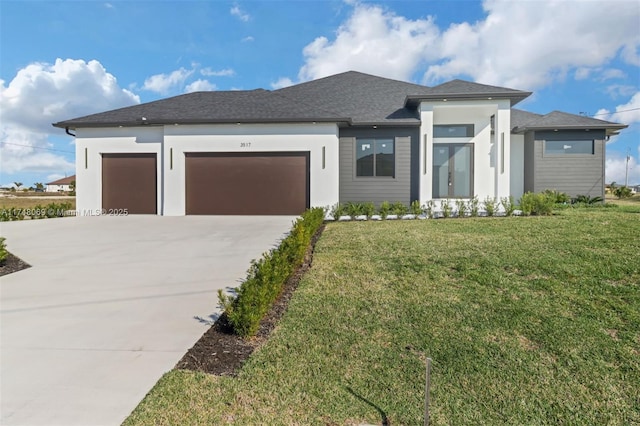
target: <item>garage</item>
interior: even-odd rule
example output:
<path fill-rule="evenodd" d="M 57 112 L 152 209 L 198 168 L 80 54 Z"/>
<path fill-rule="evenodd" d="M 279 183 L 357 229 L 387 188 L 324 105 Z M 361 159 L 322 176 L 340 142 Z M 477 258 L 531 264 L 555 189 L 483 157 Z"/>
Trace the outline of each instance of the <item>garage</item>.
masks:
<path fill-rule="evenodd" d="M 157 214 L 157 157 L 155 153 L 117 153 L 113 154 L 102 154 L 102 209 L 108 213 L 117 214 Z"/>
<path fill-rule="evenodd" d="M 185 153 L 186 214 L 193 215 L 298 215 L 309 207 L 309 152 L 280 152 L 268 153 Z"/>

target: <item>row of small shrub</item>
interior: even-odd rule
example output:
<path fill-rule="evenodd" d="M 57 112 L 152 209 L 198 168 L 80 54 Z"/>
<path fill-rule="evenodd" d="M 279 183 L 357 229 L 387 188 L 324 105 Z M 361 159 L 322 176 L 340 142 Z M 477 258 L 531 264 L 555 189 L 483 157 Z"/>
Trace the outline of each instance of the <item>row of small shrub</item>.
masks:
<path fill-rule="evenodd" d="M 235 334 L 245 337 L 256 335 L 261 320 L 271 307 L 282 291 L 284 285 L 292 272 L 303 263 L 305 254 L 313 236 L 323 223 L 325 212 L 322 208 L 313 208 L 303 213 L 301 217 L 295 222 L 288 236 L 284 238 L 278 247 L 263 254 L 262 259 L 252 261 L 245 280 L 239 287 L 235 296 L 229 295 L 219 289 L 218 294 L 219 302 Z"/>
<path fill-rule="evenodd" d="M 513 215 L 515 208 L 513 197 L 505 197 L 498 201 L 488 196 L 482 203 L 475 197 L 469 200 L 458 199 L 453 201 L 446 199 L 439 202 L 431 200 L 422 205 L 416 200 L 408 206 L 400 202 L 390 203 L 384 200 L 377 209 L 372 202 L 356 203 L 352 202 L 336 204 L 330 211 L 330 216 L 336 219 L 347 216 L 352 218 L 361 217 L 371 218 L 375 216 L 385 219 L 393 215 L 399 217 L 410 215 L 416 217 L 420 216 L 428 218 L 445 217 L 464 217 L 468 216 L 475 217 L 481 215 L 493 216 L 500 212 L 507 216 Z"/>
<path fill-rule="evenodd" d="M 45 205 L 39 205 L 29 208 L 6 208 L 0 209 L 0 221 L 12 221 L 28 219 L 41 219 L 59 217 L 64 217 L 67 211 L 72 210 L 73 206 L 71 202 L 66 202 L 54 203 L 56 202 Z"/>

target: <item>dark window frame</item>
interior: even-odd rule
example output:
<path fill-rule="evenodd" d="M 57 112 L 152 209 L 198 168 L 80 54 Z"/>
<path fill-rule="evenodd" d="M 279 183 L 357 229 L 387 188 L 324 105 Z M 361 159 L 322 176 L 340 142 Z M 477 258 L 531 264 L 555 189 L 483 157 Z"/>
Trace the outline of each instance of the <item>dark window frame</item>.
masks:
<path fill-rule="evenodd" d="M 475 136 L 475 124 L 440 124 L 438 125 L 433 125 L 433 138 L 471 138 Z M 447 129 L 453 129 L 456 128 L 460 129 L 464 127 L 464 135 L 449 135 L 450 131 L 445 134 L 439 133 Z"/>
<path fill-rule="evenodd" d="M 354 177 L 357 179 L 395 179 L 396 175 L 396 141 L 394 137 L 388 138 L 356 137 L 354 145 Z M 391 144 L 392 150 L 392 170 L 391 175 L 378 175 L 378 160 L 377 143 L 383 141 Z M 373 152 L 372 157 L 372 174 L 359 174 L 361 169 L 358 165 L 359 158 L 358 157 L 358 152 L 359 144 L 366 141 L 370 141 Z"/>

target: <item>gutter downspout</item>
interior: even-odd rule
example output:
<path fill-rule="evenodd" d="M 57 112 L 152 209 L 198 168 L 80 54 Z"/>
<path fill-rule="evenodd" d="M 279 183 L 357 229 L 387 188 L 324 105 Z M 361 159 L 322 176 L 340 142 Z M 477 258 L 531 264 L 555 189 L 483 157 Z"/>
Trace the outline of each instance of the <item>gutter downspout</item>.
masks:
<path fill-rule="evenodd" d="M 65 130 L 66 134 L 67 134 L 71 136 L 75 137 L 77 136 L 69 131 L 69 127 L 65 127 Z"/>

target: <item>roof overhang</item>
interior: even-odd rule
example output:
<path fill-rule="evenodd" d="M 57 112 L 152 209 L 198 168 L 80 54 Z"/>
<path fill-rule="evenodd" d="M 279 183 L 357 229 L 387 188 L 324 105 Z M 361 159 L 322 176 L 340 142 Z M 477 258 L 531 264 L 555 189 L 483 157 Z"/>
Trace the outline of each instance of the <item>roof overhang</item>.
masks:
<path fill-rule="evenodd" d="M 515 91 L 510 93 L 500 92 L 490 93 L 492 92 L 478 93 L 452 94 L 443 93 L 424 95 L 408 95 L 405 99 L 405 106 L 415 107 L 424 101 L 428 102 L 429 101 L 435 102 L 456 100 L 488 100 L 509 99 L 512 106 L 525 99 L 533 93 L 531 92 Z"/>
<path fill-rule="evenodd" d="M 607 136 L 617 135 L 619 131 L 628 127 L 628 125 L 620 124 L 613 124 L 609 125 L 604 125 L 586 126 L 574 125 L 544 126 L 522 126 L 513 128 L 511 133 L 520 134 L 530 131 L 549 131 L 572 130 L 582 130 L 586 131 L 597 130 L 605 130 Z"/>
<path fill-rule="evenodd" d="M 65 129 L 93 128 L 134 127 L 179 125 L 204 125 L 227 124 L 293 124 L 308 123 L 312 124 L 319 123 L 334 123 L 338 124 L 342 123 L 351 124 L 351 118 L 339 117 L 341 118 L 280 118 L 276 119 L 272 118 L 246 120 L 240 119 L 213 119 L 173 120 L 159 119 L 157 120 L 151 119 L 127 121 L 97 122 L 85 121 L 82 122 L 66 121 L 51 124 L 55 127 Z"/>

